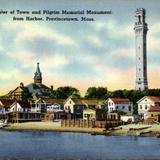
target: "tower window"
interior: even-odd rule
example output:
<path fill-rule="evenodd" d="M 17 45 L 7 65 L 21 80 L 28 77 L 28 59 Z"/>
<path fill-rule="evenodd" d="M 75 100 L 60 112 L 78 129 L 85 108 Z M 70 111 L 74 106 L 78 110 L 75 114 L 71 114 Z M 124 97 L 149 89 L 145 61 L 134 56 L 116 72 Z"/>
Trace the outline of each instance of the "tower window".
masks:
<path fill-rule="evenodd" d="M 139 14 L 138 19 L 139 24 L 141 22 L 141 18 Z"/>

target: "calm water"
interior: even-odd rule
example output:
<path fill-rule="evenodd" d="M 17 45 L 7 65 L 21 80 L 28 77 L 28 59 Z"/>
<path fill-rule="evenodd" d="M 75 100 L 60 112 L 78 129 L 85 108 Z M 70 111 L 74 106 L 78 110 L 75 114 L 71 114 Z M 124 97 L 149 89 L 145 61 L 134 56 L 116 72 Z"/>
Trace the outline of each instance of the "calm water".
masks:
<path fill-rule="evenodd" d="M 160 139 L 156 138 L 130 137 L 121 137 L 93 136 L 89 134 L 77 133 L 50 132 L 41 132 L 37 131 L 37 132 L 28 131 L 18 132 L 20 131 L 12 132 L 0 131 L 0 160 L 44 160 L 104 160 L 116 160 L 114 159 L 123 160 L 135 159 L 136 160 L 145 159 L 149 160 L 154 159 L 160 159 Z"/>

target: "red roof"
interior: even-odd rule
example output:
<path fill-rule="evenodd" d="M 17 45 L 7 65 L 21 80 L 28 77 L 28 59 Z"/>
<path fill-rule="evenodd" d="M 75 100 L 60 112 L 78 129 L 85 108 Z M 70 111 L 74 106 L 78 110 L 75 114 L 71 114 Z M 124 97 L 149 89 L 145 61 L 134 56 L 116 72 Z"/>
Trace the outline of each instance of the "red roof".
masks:
<path fill-rule="evenodd" d="M 130 100 L 126 98 L 109 98 L 114 102 L 130 102 Z"/>
<path fill-rule="evenodd" d="M 19 103 L 22 108 L 31 108 L 30 104 L 27 102 L 21 101 L 17 101 L 17 103 Z"/>
<path fill-rule="evenodd" d="M 3 107 L 9 108 L 15 101 L 16 100 L 8 99 L 0 99 L 0 103 L 1 102 Z M 23 108 L 30 108 L 31 107 L 29 103 L 28 102 L 18 101 L 17 101 L 21 106 Z"/>
<path fill-rule="evenodd" d="M 0 103 L 1 102 L 3 107 L 9 107 L 13 104 L 14 100 L 8 99 L 0 99 Z"/>
<path fill-rule="evenodd" d="M 154 106 L 150 108 L 149 112 L 159 111 L 160 113 L 160 106 Z"/>
<path fill-rule="evenodd" d="M 146 96 L 147 98 L 154 102 L 160 102 L 160 97 L 152 96 Z"/>

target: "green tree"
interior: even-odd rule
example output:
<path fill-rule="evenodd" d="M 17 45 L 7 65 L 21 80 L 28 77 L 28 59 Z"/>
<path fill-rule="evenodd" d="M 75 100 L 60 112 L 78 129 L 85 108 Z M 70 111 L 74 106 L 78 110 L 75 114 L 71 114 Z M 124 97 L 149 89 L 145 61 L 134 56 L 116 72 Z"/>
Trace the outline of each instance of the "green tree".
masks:
<path fill-rule="evenodd" d="M 75 88 L 68 86 L 64 86 L 66 87 L 61 87 L 57 88 L 57 90 L 55 92 L 56 98 L 66 99 L 67 98 L 72 95 L 79 95 L 80 96 L 79 90 Z"/>
<path fill-rule="evenodd" d="M 29 92 L 28 88 L 25 87 L 25 89 L 24 87 L 21 95 L 22 97 L 22 101 L 27 101 L 32 98 L 32 94 L 30 93 Z"/>
<path fill-rule="evenodd" d="M 124 93 L 124 91 L 122 90 L 115 90 L 117 91 L 113 91 L 113 97 L 116 98 L 125 98 Z"/>
<path fill-rule="evenodd" d="M 90 98 L 105 99 L 106 98 L 108 90 L 106 89 L 108 88 L 102 87 L 96 87 L 98 88 L 94 87 L 89 87 L 86 92 L 85 94 L 85 98 Z"/>

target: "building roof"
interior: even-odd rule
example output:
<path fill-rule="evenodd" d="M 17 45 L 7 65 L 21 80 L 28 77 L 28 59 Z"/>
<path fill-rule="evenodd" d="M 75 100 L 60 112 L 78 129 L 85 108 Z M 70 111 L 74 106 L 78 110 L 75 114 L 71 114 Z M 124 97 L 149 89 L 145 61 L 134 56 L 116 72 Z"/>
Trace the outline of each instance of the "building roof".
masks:
<path fill-rule="evenodd" d="M 145 99 L 146 98 L 150 99 L 152 102 L 160 102 L 160 97 L 154 96 L 144 96 L 144 97 L 137 101 L 137 103 L 139 103 Z"/>
<path fill-rule="evenodd" d="M 65 99 L 57 99 L 47 98 L 43 98 L 43 99 L 46 103 L 47 104 L 56 104 L 54 103 L 59 104 L 63 105 L 65 101 Z"/>
<path fill-rule="evenodd" d="M 14 102 L 14 100 L 8 99 L 0 99 L 1 104 L 2 102 L 2 107 L 4 107 L 9 108 Z"/>
<path fill-rule="evenodd" d="M 104 100 L 95 99 L 91 99 L 77 98 L 71 98 L 73 102 L 77 105 L 98 105 L 103 104 Z"/>
<path fill-rule="evenodd" d="M 99 105 L 103 103 L 104 101 L 105 100 L 93 99 L 83 99 L 82 102 L 88 105 Z"/>
<path fill-rule="evenodd" d="M 32 93 L 33 96 L 43 96 L 41 97 L 46 96 L 50 96 L 51 92 L 51 89 L 43 84 L 37 83 L 32 83 L 26 86 L 28 89 L 30 93 Z"/>
<path fill-rule="evenodd" d="M 13 94 L 16 90 L 21 89 L 23 91 L 27 88 L 25 87 L 19 86 L 17 87 L 13 90 L 9 91 L 8 95 L 9 95 Z"/>
<path fill-rule="evenodd" d="M 103 109 L 95 108 L 85 108 L 84 111 L 105 111 Z"/>
<path fill-rule="evenodd" d="M 17 101 L 17 103 L 19 103 L 22 108 L 31 108 L 30 104 L 27 102 L 21 101 Z"/>
<path fill-rule="evenodd" d="M 160 102 L 160 97 L 152 96 L 146 96 L 146 98 L 150 99 L 152 101 L 156 102 Z"/>
<path fill-rule="evenodd" d="M 80 105 L 84 105 L 83 101 L 81 100 L 83 99 L 77 98 L 71 98 L 74 102 L 75 104 Z"/>
<path fill-rule="evenodd" d="M 152 106 L 149 110 L 148 112 L 160 112 L 160 106 Z"/>
<path fill-rule="evenodd" d="M 117 102 L 130 102 L 130 100 L 126 98 L 110 98 L 112 101 L 116 103 Z"/>

